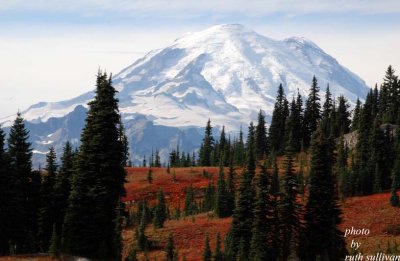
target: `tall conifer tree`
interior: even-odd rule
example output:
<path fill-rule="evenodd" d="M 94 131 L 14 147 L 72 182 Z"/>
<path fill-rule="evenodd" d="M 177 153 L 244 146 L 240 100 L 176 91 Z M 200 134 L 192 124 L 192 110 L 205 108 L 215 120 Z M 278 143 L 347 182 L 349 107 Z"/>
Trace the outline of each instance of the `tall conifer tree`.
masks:
<path fill-rule="evenodd" d="M 258 160 L 262 159 L 266 157 L 268 151 L 267 146 L 268 146 L 267 141 L 267 132 L 266 128 L 265 117 L 262 111 L 263 110 L 260 110 L 258 116 L 258 120 L 255 132 L 255 144 L 256 156 Z"/>
<path fill-rule="evenodd" d="M 14 188 L 14 178 L 11 174 L 9 170 L 8 161 L 5 149 L 4 150 L 5 136 L 3 131 L 0 127 L 0 203 L 1 201 L 0 208 L 0 256 L 9 255 L 11 237 L 12 237 L 10 229 L 12 225 L 13 220 L 11 218 L 13 210 L 12 208 L 13 194 L 15 193 Z"/>
<path fill-rule="evenodd" d="M 344 258 L 346 251 L 343 236 L 338 227 L 341 221 L 341 212 L 338 205 L 338 201 L 335 177 L 332 172 L 334 157 L 333 153 L 334 145 L 332 138 L 328 138 L 321 130 L 318 130 L 313 137 L 311 148 L 311 165 L 310 172 L 309 195 L 308 201 L 305 210 L 305 221 L 306 225 L 305 230 L 306 239 L 307 244 L 304 259 L 312 261 L 321 260 L 340 260 Z"/>
<path fill-rule="evenodd" d="M 125 151 L 121 141 L 118 127 L 119 123 L 118 101 L 115 97 L 116 91 L 106 73 L 99 72 L 97 78 L 95 99 L 88 104 L 90 108 L 86 119 L 86 123 L 81 136 L 81 144 L 77 160 L 76 171 L 72 177 L 71 192 L 69 199 L 69 205 L 65 219 L 63 234 L 63 245 L 64 251 L 71 254 L 107 260 L 121 260 L 120 244 L 115 240 L 121 235 L 116 235 L 120 220 L 117 213 L 121 198 L 125 193 L 124 185 L 126 173 L 123 166 Z"/>
<path fill-rule="evenodd" d="M 13 220 L 11 244 L 13 247 L 12 251 L 15 253 L 20 253 L 33 252 L 35 249 L 34 242 L 36 241 L 35 236 L 37 232 L 37 220 L 36 218 L 37 204 L 35 195 L 37 192 L 33 182 L 36 178 L 37 172 L 32 172 L 32 163 L 31 159 L 32 155 L 31 144 L 28 140 L 29 138 L 29 131 L 25 128 L 24 120 L 19 112 L 10 130 L 8 140 L 8 151 L 10 167 L 10 173 L 14 174 L 15 189 L 13 197 L 13 217 L 9 217 Z"/>
<path fill-rule="evenodd" d="M 270 149 L 274 152 L 279 154 L 284 151 L 285 141 L 284 142 L 285 128 L 286 119 L 289 114 L 288 102 L 285 95 L 282 85 L 279 85 L 278 90 L 276 101 L 274 107 L 271 123 L 269 129 L 269 139 Z"/>
<path fill-rule="evenodd" d="M 55 223 L 55 197 L 54 189 L 55 185 L 57 168 L 56 161 L 56 155 L 55 151 L 52 146 L 46 156 L 46 172 L 43 176 L 40 191 L 40 205 L 38 213 L 38 222 L 39 226 L 38 237 L 40 244 L 40 248 L 43 253 L 48 250 L 53 232 L 53 223 Z"/>
<path fill-rule="evenodd" d="M 303 131 L 303 144 L 305 148 L 308 148 L 310 144 L 311 136 L 318 126 L 321 117 L 320 112 L 321 104 L 320 106 L 319 88 L 317 80 L 315 75 L 312 80 L 312 83 L 308 98 L 307 97 L 304 114 Z"/>
<path fill-rule="evenodd" d="M 71 186 L 71 180 L 74 170 L 74 162 L 76 154 L 72 151 L 72 147 L 70 142 L 66 142 L 63 150 L 63 154 L 61 157 L 61 164 L 56 176 L 54 188 L 54 199 L 55 221 L 55 230 L 57 241 L 61 242 L 63 221 L 68 207 L 68 199 L 70 194 Z"/>
<path fill-rule="evenodd" d="M 212 134 L 212 128 L 210 119 L 209 119 L 206 126 L 205 131 L 204 137 L 201 145 L 199 155 L 200 165 L 203 166 L 209 166 L 211 165 L 212 157 L 212 153 L 214 150 L 214 138 Z"/>

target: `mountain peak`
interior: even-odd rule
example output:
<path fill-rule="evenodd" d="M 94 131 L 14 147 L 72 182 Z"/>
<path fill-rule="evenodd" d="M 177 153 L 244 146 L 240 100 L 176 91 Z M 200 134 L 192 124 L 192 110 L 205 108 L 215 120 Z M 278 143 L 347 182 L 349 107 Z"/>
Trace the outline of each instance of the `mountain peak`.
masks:
<path fill-rule="evenodd" d="M 260 108 L 265 112 L 267 123 L 271 117 L 279 84 L 283 85 L 287 97 L 290 98 L 299 91 L 302 96 L 308 95 L 312 78 L 315 74 L 322 91 L 328 83 L 333 96 L 343 95 L 351 102 L 355 102 L 358 97 L 364 98 L 369 89 L 361 79 L 340 64 L 311 41 L 303 37 L 292 37 L 281 41 L 268 38 L 240 24 L 222 24 L 198 32 L 187 34 L 164 48 L 152 51 L 129 66 L 113 77 L 113 83 L 118 92 L 119 106 L 130 143 L 134 149 L 132 153 L 138 159 L 150 154 L 150 148 L 159 148 L 167 156 L 170 148 L 176 148 L 177 144 L 186 151 L 193 151 L 200 144 L 203 132 L 198 128 L 204 126 L 209 118 L 216 129 L 224 125 L 228 131 L 237 131 L 240 126 L 256 120 Z M 63 143 L 67 140 L 78 141 L 80 132 L 84 122 L 85 109 L 79 105 L 85 106 L 95 96 L 93 91 L 70 100 L 59 102 L 49 102 L 37 104 L 22 112 L 30 127 L 32 143 L 37 155 L 46 150 L 50 144 L 55 146 L 57 152 L 61 152 Z M 10 124 L 14 118 L 0 119 L 2 124 Z"/>
<path fill-rule="evenodd" d="M 334 96 L 345 95 L 351 102 L 365 95 L 368 89 L 362 80 L 339 63 L 310 40 L 304 37 L 291 37 L 281 41 L 268 38 L 240 24 L 223 24 L 213 26 L 198 32 L 187 34 L 170 45 L 163 49 L 152 51 L 122 71 L 113 78 L 114 85 L 118 89 L 121 111 L 127 118 L 133 115 L 145 115 L 156 124 L 175 127 L 202 126 L 212 114 L 215 124 L 234 128 L 255 119 L 259 109 L 263 109 L 267 115 L 271 115 L 278 86 L 282 83 L 288 98 L 299 91 L 303 96 L 307 95 L 312 77 L 316 76 L 322 88 L 329 83 Z M 34 106 L 24 112 L 27 120 L 46 121 L 51 117 L 60 117 L 73 110 L 77 105 L 87 103 L 93 95 L 93 91 L 71 100 L 58 103 L 45 103 Z"/>

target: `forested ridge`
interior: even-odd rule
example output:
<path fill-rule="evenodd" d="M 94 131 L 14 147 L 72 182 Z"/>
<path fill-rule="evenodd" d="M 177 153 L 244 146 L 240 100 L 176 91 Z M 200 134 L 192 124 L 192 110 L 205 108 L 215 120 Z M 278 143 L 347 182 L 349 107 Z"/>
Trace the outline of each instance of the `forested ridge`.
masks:
<path fill-rule="evenodd" d="M 195 223 L 197 214 L 204 213 L 211 219 L 231 218 L 227 235 L 207 234 L 204 238 L 203 256 L 196 260 L 277 260 L 331 261 L 342 260 L 348 251 L 339 225 L 342 221 L 341 203 L 348 198 L 390 191 L 388 201 L 392 207 L 399 207 L 400 165 L 400 81 L 390 65 L 380 86 L 376 86 L 352 108 L 345 96 L 333 97 L 327 85 L 322 98 L 317 76 L 310 80 L 309 96 L 286 97 L 283 86 L 279 86 L 271 121 L 267 128 L 264 112 L 260 110 L 257 121 L 248 124 L 246 134 L 242 130 L 234 136 L 222 127 L 218 136 L 213 136 L 212 117 L 207 122 L 202 143 L 198 151 L 184 152 L 177 148 L 172 150 L 167 162 L 162 162 L 157 149 L 150 155 L 144 156 L 142 166 L 147 172 L 146 182 L 157 187 L 157 193 L 130 200 L 126 193 L 126 166 L 130 165 L 127 141 L 121 121 L 111 77 L 100 71 L 97 76 L 95 99 L 89 103 L 89 109 L 79 148 L 74 148 L 67 142 L 61 157 L 57 157 L 53 148 L 49 148 L 44 169 L 32 170 L 32 151 L 28 132 L 19 112 L 7 137 L 0 128 L 0 256 L 30 253 L 48 253 L 52 256 L 82 256 L 98 260 L 148 260 L 148 253 L 162 247 L 165 253 L 163 260 L 187 260 L 174 245 L 174 234 L 170 233 L 164 245 L 150 239 L 146 229 L 163 230 L 168 220 L 192 219 Z M 209 182 L 200 190 L 189 184 L 185 189 L 182 202 L 173 202 L 153 173 L 163 166 L 174 184 L 179 184 L 178 169 L 203 169 L 201 176 Z M 129 228 L 134 230 L 127 245 L 121 232 Z M 218 167 L 218 173 L 208 173 L 207 167 Z M 213 249 L 210 245 L 210 239 L 216 242 Z M 356 142 L 351 142 L 350 137 L 355 137 Z"/>

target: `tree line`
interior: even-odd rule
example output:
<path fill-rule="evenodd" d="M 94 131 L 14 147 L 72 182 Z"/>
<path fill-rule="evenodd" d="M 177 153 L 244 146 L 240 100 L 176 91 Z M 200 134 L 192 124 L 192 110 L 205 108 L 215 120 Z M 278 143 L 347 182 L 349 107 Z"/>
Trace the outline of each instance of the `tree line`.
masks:
<path fill-rule="evenodd" d="M 0 130 L 0 255 L 48 252 L 55 256 L 62 254 L 88 257 L 103 260 L 121 260 L 122 243 L 121 238 L 121 220 L 123 212 L 121 198 L 124 194 L 125 171 L 124 167 L 128 158 L 127 142 L 118 110 L 118 101 L 115 97 L 116 92 L 112 85 L 111 78 L 101 71 L 97 74 L 95 99 L 90 102 L 85 126 L 81 135 L 81 146 L 74 150 L 68 141 L 64 147 L 60 166 L 58 166 L 56 154 L 52 147 L 47 154 L 45 169 L 32 171 L 32 152 L 28 131 L 25 127 L 23 118 L 19 112 L 9 132 L 6 149 L 4 132 Z"/>

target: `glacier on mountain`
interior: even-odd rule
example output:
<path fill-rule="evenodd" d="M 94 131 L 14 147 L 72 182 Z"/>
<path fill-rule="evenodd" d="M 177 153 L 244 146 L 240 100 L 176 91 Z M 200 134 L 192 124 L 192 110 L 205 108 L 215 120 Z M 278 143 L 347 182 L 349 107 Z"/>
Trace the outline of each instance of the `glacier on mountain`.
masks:
<path fill-rule="evenodd" d="M 333 96 L 343 95 L 352 103 L 365 96 L 369 89 L 363 80 L 346 68 L 311 41 L 303 37 L 293 37 L 282 40 L 275 40 L 261 35 L 246 27 L 236 24 L 225 24 L 211 27 L 200 32 L 188 33 L 165 48 L 151 51 L 113 77 L 113 84 L 118 91 L 119 107 L 128 132 L 129 139 L 136 147 L 131 148 L 137 159 L 144 154 L 148 154 L 153 149 L 164 149 L 166 154 L 168 149 L 179 144 L 187 150 L 193 150 L 199 145 L 202 133 L 194 134 L 193 130 L 203 127 L 209 117 L 214 126 L 226 126 L 227 130 L 237 131 L 241 125 L 247 125 L 251 120 L 255 120 L 259 109 L 264 110 L 268 121 L 272 113 L 278 86 L 282 83 L 289 100 L 298 92 L 303 96 L 307 96 L 313 75 L 317 77 L 321 91 L 321 98 L 328 83 Z M 94 96 L 94 90 L 72 99 L 60 102 L 44 102 L 34 105 L 21 113 L 34 129 L 41 129 L 44 133 L 31 132 L 34 137 L 32 145 L 40 147 L 42 152 L 44 146 L 60 146 L 60 142 L 69 139 L 78 140 L 77 131 L 71 137 L 66 122 L 70 114 L 84 118 L 82 111 L 87 109 L 87 104 Z M 139 126 L 156 129 L 157 142 L 148 141 L 142 142 L 137 136 Z M 49 125 L 53 121 L 59 122 L 59 129 L 47 128 L 58 135 L 47 136 L 46 127 L 37 127 Z M 189 142 L 188 133 L 196 140 L 186 147 L 179 138 L 185 137 L 185 142 Z M 3 126 L 9 126 L 14 118 L 9 117 L 0 120 Z M 166 135 L 161 131 L 165 126 L 169 130 L 175 128 L 174 134 Z M 83 126 L 84 121 L 80 119 L 79 124 Z"/>

